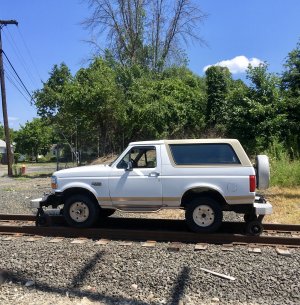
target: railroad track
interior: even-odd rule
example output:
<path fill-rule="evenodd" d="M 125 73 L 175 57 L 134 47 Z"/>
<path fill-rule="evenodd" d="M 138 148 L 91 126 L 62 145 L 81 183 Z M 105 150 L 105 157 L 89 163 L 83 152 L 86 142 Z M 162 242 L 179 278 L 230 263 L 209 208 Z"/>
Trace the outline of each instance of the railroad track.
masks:
<path fill-rule="evenodd" d="M 243 234 L 244 223 L 238 222 L 224 222 L 220 231 L 213 234 L 201 234 L 188 231 L 184 220 L 156 219 L 122 218 L 111 217 L 104 221 L 97 227 L 85 229 L 72 228 L 64 225 L 63 217 L 59 216 L 51 216 L 52 225 L 45 227 L 38 227 L 33 223 L 35 220 L 35 215 L 11 215 L 0 214 L 0 234 L 21 234 L 54 237 L 82 237 L 96 239 L 140 240 L 144 241 L 146 240 L 193 243 L 228 244 L 248 244 L 278 246 L 300 247 L 300 225 L 272 224 L 264 224 L 264 233 L 260 236 L 248 236 Z"/>

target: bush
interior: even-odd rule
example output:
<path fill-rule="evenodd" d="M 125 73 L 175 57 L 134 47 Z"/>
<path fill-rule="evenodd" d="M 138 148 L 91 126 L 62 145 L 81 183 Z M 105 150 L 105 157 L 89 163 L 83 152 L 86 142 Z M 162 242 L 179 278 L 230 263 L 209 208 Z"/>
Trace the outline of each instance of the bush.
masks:
<path fill-rule="evenodd" d="M 291 187 L 300 186 L 300 160 L 296 160 L 292 161 L 287 158 L 280 159 L 282 160 L 271 159 L 271 185 L 274 186 Z"/>
<path fill-rule="evenodd" d="M 275 139 L 270 145 L 268 150 L 265 153 L 269 156 L 270 160 L 271 170 L 271 186 L 294 187 L 300 185 L 300 159 L 294 159 L 295 155 L 291 156 L 291 153 L 286 149 L 284 144 Z"/>

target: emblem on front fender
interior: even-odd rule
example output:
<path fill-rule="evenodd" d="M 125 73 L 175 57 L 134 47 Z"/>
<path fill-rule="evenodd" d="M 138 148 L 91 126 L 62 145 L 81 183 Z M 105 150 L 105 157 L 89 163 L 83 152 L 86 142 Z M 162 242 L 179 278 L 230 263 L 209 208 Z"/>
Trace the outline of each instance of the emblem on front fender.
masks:
<path fill-rule="evenodd" d="M 92 182 L 91 185 L 94 186 L 100 186 L 103 184 L 100 182 Z"/>

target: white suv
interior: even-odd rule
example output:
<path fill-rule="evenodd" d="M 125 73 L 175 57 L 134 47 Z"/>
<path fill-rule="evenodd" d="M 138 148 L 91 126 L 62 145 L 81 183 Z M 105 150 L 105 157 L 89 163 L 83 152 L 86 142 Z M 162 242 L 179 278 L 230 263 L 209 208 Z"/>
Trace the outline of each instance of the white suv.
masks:
<path fill-rule="evenodd" d="M 153 212 L 162 209 L 185 209 L 188 228 L 196 232 L 212 232 L 218 230 L 222 223 L 223 211 L 233 211 L 244 214 L 248 233 L 259 234 L 262 230 L 261 221 L 264 215 L 272 213 L 272 206 L 261 197 L 256 196 L 255 188 L 266 189 L 269 184 L 269 165 L 267 156 L 258 156 L 255 169 L 238 140 L 232 139 L 194 139 L 192 140 L 168 140 L 133 142 L 125 150 L 116 160 L 109 165 L 97 165 L 80 167 L 58 171 L 54 173 L 51 180 L 53 192 L 43 198 L 33 200 L 32 205 L 38 208 L 40 223 L 44 222 L 42 207 L 50 205 L 55 208 L 63 205 L 63 214 L 69 226 L 82 227 L 90 227 L 102 218 L 110 216 L 117 210 L 128 212 Z"/>

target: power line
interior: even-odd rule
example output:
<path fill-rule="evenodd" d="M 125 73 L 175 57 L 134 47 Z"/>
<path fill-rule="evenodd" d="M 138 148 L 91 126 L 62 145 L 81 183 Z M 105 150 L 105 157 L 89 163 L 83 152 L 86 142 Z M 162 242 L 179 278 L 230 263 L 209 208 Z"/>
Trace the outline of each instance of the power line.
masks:
<path fill-rule="evenodd" d="M 9 73 L 6 73 L 6 77 L 10 82 L 19 92 L 30 104 L 30 101 L 24 94 L 20 89 L 14 82 L 10 77 L 8 74 Z"/>
<path fill-rule="evenodd" d="M 4 62 L 5 69 L 6 75 L 6 76 L 8 79 L 20 93 L 29 103 L 30 104 L 31 104 L 29 98 L 28 100 L 28 96 L 24 95 L 26 94 L 26 92 L 23 87 L 21 83 L 14 73 L 13 73 L 8 69 L 8 65 Z"/>
<path fill-rule="evenodd" d="M 37 67 L 33 58 L 31 54 L 30 49 L 29 49 L 23 36 L 20 29 L 18 28 L 17 27 L 20 36 L 28 53 L 30 59 L 31 59 L 33 66 L 35 69 L 39 77 L 41 82 L 42 82 L 42 78 Z"/>
<path fill-rule="evenodd" d="M 19 86 L 20 87 L 24 90 L 24 88 L 23 88 L 21 83 L 14 73 L 10 70 L 9 71 L 10 66 L 7 66 L 9 65 L 5 62 L 4 61 L 5 72 L 9 74 Z"/>
<path fill-rule="evenodd" d="M 10 65 L 13 70 L 22 84 L 28 95 L 30 96 L 32 102 L 33 98 L 30 93 L 26 86 L 25 85 L 15 69 L 10 61 L 7 56 L 6 54 L 2 49 L 2 52 Z"/>
<path fill-rule="evenodd" d="M 27 75 L 30 80 L 30 81 L 33 86 L 33 87 L 37 87 L 37 82 L 33 74 L 26 63 L 26 61 L 23 56 L 21 51 L 20 51 L 11 34 L 8 28 L 5 28 L 5 32 L 4 30 L 3 32 L 9 43 L 12 47 L 18 59 Z"/>

